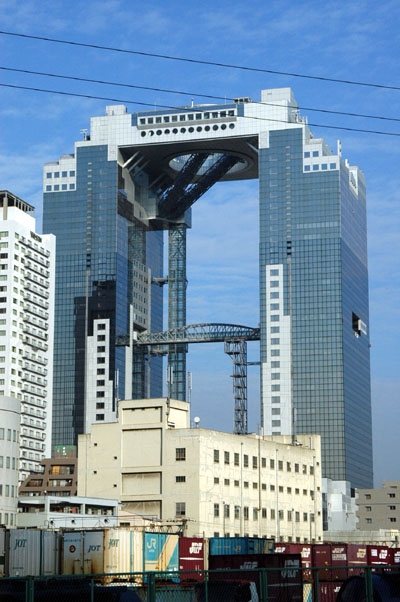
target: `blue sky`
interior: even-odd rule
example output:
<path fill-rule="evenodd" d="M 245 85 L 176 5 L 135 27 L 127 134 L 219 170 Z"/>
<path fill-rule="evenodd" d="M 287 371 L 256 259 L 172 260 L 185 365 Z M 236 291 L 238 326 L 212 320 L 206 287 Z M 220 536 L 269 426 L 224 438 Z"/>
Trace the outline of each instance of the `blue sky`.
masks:
<path fill-rule="evenodd" d="M 220 2 L 143 2 L 119 0 L 94 1 L 0 0 L 0 21 L 2 30 L 212 61 L 246 65 L 275 70 L 400 86 L 399 59 L 400 4 L 396 1 L 300 2 L 286 1 Z M 375 481 L 400 479 L 399 463 L 397 459 L 400 418 L 400 268 L 400 170 L 400 138 L 312 127 L 315 135 L 324 137 L 333 148 L 340 137 L 344 156 L 362 168 L 366 175 L 368 196 L 370 311 Z M 261 88 L 292 86 L 299 106 L 398 117 L 400 91 L 346 85 L 184 63 L 46 43 L 0 35 L 0 66 L 87 77 L 190 92 L 188 101 L 202 102 L 201 93 L 229 98 L 246 95 L 259 100 Z M 188 323 L 216 321 L 258 325 L 258 225 L 257 182 L 218 184 L 193 207 L 193 228 L 188 235 Z M 80 138 L 80 129 L 88 127 L 90 116 L 103 114 L 106 102 L 0 88 L 0 189 L 8 189 L 35 205 L 40 219 L 42 164 L 73 150 L 73 142 Z M 230 375 L 231 364 L 220 345 L 192 346 L 188 364 L 193 373 L 192 415 L 201 416 L 201 426 L 230 431 L 234 417 Z M 0 83 L 40 87 L 151 103 L 155 106 L 185 104 L 181 96 L 45 78 L 1 71 Z M 322 114 L 305 111 L 312 123 L 400 132 L 400 123 Z M 255 431 L 259 416 L 258 368 L 249 368 L 249 426 Z M 257 359 L 257 346 L 250 344 L 249 360 Z M 129 111 L 140 110 L 139 106 L 128 104 Z"/>

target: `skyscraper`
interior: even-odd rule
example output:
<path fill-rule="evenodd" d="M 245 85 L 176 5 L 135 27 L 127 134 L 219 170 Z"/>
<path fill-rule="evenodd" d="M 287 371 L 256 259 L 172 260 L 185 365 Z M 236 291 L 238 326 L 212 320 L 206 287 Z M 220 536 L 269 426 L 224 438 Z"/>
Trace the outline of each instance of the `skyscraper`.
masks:
<path fill-rule="evenodd" d="M 162 286 L 168 282 L 168 326 L 171 330 L 186 324 L 186 229 L 191 226 L 191 205 L 216 182 L 260 178 L 260 313 L 261 421 L 265 434 L 322 433 L 324 476 L 351 481 L 356 486 L 369 486 L 372 478 L 371 407 L 370 403 L 365 185 L 362 173 L 341 158 L 340 143 L 334 154 L 323 139 L 315 138 L 300 113 L 291 89 L 263 90 L 260 103 L 244 96 L 224 105 L 202 105 L 129 114 L 123 106 L 107 107 L 105 116 L 92 118 L 89 137 L 77 143 L 74 153 L 44 167 L 44 231 L 57 234 L 57 270 L 54 434 L 56 443 L 72 443 L 78 433 L 90 430 L 90 422 L 106 420 L 115 415 L 117 398 L 161 395 L 162 379 L 160 358 L 147 359 L 135 342 L 142 332 L 162 330 Z M 171 395 L 179 399 L 185 399 L 185 345 L 177 340 L 168 353 L 172 376 Z M 162 266 L 162 230 L 168 230 L 168 275 L 164 276 Z"/>
<path fill-rule="evenodd" d="M 36 233 L 33 207 L 8 191 L 0 191 L 0 292 L 0 408 L 7 409 L 10 417 L 17 411 L 20 416 L 19 437 L 19 458 L 2 452 L 2 444 L 9 445 L 18 439 L 15 428 L 0 429 L 0 450 L 1 462 L 11 475 L 19 470 L 20 482 L 32 471 L 38 469 L 41 460 L 51 453 L 52 386 L 55 259 L 55 237 L 51 234 L 43 236 Z M 5 473 L 5 484 L 10 481 Z"/>

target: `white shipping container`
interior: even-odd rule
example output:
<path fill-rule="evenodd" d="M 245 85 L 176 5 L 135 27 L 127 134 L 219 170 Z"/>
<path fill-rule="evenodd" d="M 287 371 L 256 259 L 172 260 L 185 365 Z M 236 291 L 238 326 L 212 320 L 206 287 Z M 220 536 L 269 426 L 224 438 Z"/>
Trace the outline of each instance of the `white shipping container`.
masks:
<path fill-rule="evenodd" d="M 105 531 L 104 548 L 104 573 L 110 574 L 140 572 L 142 571 L 142 533 L 129 528 L 108 529 Z"/>
<path fill-rule="evenodd" d="M 100 574 L 104 572 L 103 568 L 104 562 L 104 530 L 94 530 L 92 531 L 82 531 L 64 532 L 63 539 L 63 574 Z"/>
<path fill-rule="evenodd" d="M 54 531 L 50 531 L 39 529 L 14 529 L 9 531 L 8 549 L 9 557 L 9 576 L 40 575 L 55 575 L 59 573 L 59 561 L 58 534 Z"/>

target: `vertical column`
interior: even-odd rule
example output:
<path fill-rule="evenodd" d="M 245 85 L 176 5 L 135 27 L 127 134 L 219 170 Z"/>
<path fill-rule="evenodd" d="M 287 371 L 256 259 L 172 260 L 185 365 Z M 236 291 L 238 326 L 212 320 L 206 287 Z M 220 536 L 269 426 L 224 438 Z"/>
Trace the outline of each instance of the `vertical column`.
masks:
<path fill-rule="evenodd" d="M 187 284 L 186 275 L 186 225 L 182 224 L 176 224 L 171 226 L 168 235 L 168 330 L 186 325 L 186 288 Z M 168 366 L 170 370 L 172 378 L 171 389 L 171 397 L 180 400 L 185 400 L 186 396 L 186 353 L 187 349 L 185 344 L 177 344 L 170 347 L 168 355 Z"/>

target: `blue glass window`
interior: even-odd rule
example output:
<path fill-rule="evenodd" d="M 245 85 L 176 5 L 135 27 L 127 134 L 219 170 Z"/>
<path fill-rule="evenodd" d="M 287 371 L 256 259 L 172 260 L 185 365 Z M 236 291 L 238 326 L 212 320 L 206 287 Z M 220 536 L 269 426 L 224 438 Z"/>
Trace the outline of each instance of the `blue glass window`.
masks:
<path fill-rule="evenodd" d="M 52 189 L 51 185 L 47 185 L 46 187 L 46 191 L 51 191 Z"/>
<path fill-rule="evenodd" d="M 313 171 L 315 171 L 319 170 L 319 165 L 313 165 Z"/>
<path fill-rule="evenodd" d="M 69 184 L 69 188 L 70 190 L 74 190 L 75 186 L 74 184 Z"/>
<path fill-rule="evenodd" d="M 318 157 L 319 155 L 319 151 L 313 151 L 312 154 L 313 157 Z"/>
<path fill-rule="evenodd" d="M 321 167 L 322 170 L 327 170 L 327 166 L 328 168 L 327 164 L 322 164 Z"/>
<path fill-rule="evenodd" d="M 60 173 L 58 172 L 54 172 L 54 178 L 56 178 L 60 177 Z"/>
<path fill-rule="evenodd" d="M 310 171 L 310 165 L 305 165 L 304 170 L 306 171 Z"/>
<path fill-rule="evenodd" d="M 330 169 L 335 169 L 337 168 L 336 163 L 331 163 L 330 165 Z"/>
<path fill-rule="evenodd" d="M 67 171 L 62 171 L 62 177 L 67 177 L 68 173 L 67 175 Z"/>
<path fill-rule="evenodd" d="M 310 152 L 308 151 L 306 152 L 304 152 L 304 156 L 305 158 L 309 158 L 310 156 Z"/>
<path fill-rule="evenodd" d="M 67 190 L 67 184 L 62 184 L 61 190 L 62 189 L 63 190 Z"/>
<path fill-rule="evenodd" d="M 55 185 L 54 187 L 54 191 L 59 191 L 59 185 Z"/>
<path fill-rule="evenodd" d="M 51 172 L 47 172 L 46 174 L 46 178 L 52 178 L 52 174 Z"/>

